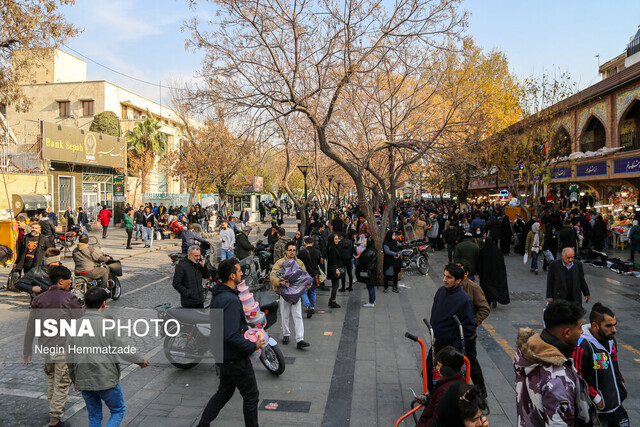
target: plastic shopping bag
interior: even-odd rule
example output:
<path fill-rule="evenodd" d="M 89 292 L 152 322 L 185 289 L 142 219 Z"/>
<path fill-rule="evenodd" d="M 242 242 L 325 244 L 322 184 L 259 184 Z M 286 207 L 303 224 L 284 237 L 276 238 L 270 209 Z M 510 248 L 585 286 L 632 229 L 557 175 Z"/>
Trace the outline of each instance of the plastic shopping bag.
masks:
<path fill-rule="evenodd" d="M 525 252 L 523 259 L 523 263 L 526 264 L 527 264 L 528 258 L 528 253 Z"/>
<path fill-rule="evenodd" d="M 276 275 L 282 280 L 286 280 L 290 286 L 281 286 L 279 289 L 279 294 L 288 302 L 292 304 L 296 304 L 307 289 L 307 286 L 315 280 L 310 275 L 299 266 L 295 260 L 286 260 Z"/>

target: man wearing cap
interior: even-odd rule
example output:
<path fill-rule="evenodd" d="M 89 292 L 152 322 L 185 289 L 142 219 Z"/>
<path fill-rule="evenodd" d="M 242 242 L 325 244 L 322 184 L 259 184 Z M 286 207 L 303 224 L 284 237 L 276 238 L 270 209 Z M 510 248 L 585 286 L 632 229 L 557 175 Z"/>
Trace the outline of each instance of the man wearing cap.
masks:
<path fill-rule="evenodd" d="M 16 284 L 16 288 L 22 291 L 35 295 L 39 294 L 47 290 L 51 285 L 49 274 L 50 270 L 54 267 L 60 265 L 60 250 L 57 248 L 48 248 L 44 254 L 44 262 L 33 268 L 26 274 L 20 278 Z"/>
<path fill-rule="evenodd" d="M 79 238 L 77 247 L 73 250 L 72 255 L 75 265 L 75 270 L 76 274 L 81 275 L 91 280 L 101 279 L 104 286 L 107 286 L 109 275 L 109 267 L 98 265 L 107 261 L 111 258 L 100 254 L 92 247 L 88 243 L 88 235 L 84 234 L 79 237 Z"/>
<path fill-rule="evenodd" d="M 236 234 L 235 251 L 238 260 L 241 260 L 250 256 L 255 246 L 251 244 L 249 240 L 249 235 L 252 229 L 249 225 L 243 225 L 241 233 Z"/>

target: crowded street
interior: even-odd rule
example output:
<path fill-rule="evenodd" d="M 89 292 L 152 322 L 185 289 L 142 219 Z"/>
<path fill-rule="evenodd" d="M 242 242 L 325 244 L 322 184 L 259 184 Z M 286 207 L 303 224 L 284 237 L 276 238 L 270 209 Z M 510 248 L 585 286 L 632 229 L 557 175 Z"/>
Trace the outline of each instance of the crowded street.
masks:
<path fill-rule="evenodd" d="M 281 346 L 286 360 L 286 372 L 275 378 L 258 364 L 254 364 L 260 395 L 259 417 L 263 425 L 392 425 L 410 406 L 414 394 L 421 391 L 420 346 L 404 337 L 405 332 L 410 332 L 426 340 L 430 339 L 422 318 L 429 317 L 435 291 L 441 286 L 447 254 L 442 250 L 430 255 L 431 271 L 424 277 L 414 267 L 404 273 L 399 294 L 379 292 L 374 309 L 362 308 L 367 293 L 363 283 L 356 283 L 352 292 L 338 294 L 339 309 L 326 308 L 329 292 L 318 291 L 318 312 L 312 319 L 305 319 L 306 339 L 312 346 L 304 350 Z M 546 281 L 545 274 L 532 275 L 520 256 L 505 257 L 511 302 L 493 309 L 478 331 L 478 358 L 483 370 L 488 393 L 491 426 L 516 426 L 515 390 L 513 360 L 518 329 L 526 326 L 541 331 Z M 127 410 L 123 426 L 162 426 L 195 425 L 218 381 L 214 364 L 205 363 L 185 372 L 167 363 L 160 342 L 148 342 L 141 345 L 151 365 L 142 371 L 124 363 L 121 383 L 126 397 Z M 25 366 L 20 362 L 20 352 L 28 311 L 29 295 L 4 291 L 2 295 L 1 327 L 2 357 L 0 381 L 0 418 L 5 426 L 41 425 L 47 420 L 46 377 L 42 370 L 42 361 L 35 360 L 33 365 Z M 117 258 L 123 255 L 122 297 L 117 301 L 108 301 L 108 310 L 115 315 L 126 317 L 155 317 L 154 306 L 168 302 L 179 307 L 179 296 L 171 285 L 173 269 L 168 254 L 175 251 L 180 241 L 162 241 L 151 251 L 136 245 L 132 254 L 123 250 L 123 231 L 115 230 L 102 244 L 104 251 Z M 629 395 L 625 405 L 631 420 L 640 419 L 640 335 L 633 325 L 638 312 L 640 285 L 637 278 L 617 274 L 608 269 L 586 265 L 584 274 L 592 293 L 591 305 L 598 301 L 614 309 L 618 320 L 619 363 Z M 242 401 L 237 394 L 220 413 L 221 425 L 243 426 Z M 66 410 L 72 425 L 86 425 L 86 410 L 78 392 L 70 391 Z M 291 217 L 285 221 L 288 236 L 294 237 L 296 224 Z M 270 332 L 280 342 L 281 331 L 279 321 Z"/>

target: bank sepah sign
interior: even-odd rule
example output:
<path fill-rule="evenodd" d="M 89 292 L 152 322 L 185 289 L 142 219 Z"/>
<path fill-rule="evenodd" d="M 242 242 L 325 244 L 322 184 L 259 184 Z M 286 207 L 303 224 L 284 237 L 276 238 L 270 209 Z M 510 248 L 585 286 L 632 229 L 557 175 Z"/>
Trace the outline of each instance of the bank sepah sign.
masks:
<path fill-rule="evenodd" d="M 119 138 L 95 132 L 85 131 L 77 128 L 42 122 L 42 133 L 43 155 L 46 160 L 66 162 L 80 164 L 102 166 L 117 168 L 125 168 L 126 142 L 124 138 Z"/>

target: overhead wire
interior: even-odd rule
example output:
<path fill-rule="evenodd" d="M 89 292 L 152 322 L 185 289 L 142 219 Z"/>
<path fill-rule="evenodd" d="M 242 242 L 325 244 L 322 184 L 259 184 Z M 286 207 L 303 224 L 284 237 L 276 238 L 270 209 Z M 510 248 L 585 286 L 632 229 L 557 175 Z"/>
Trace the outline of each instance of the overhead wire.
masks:
<path fill-rule="evenodd" d="M 91 58 L 72 48 L 65 44 L 62 45 L 69 50 L 91 62 L 112 72 L 127 78 L 134 80 L 138 82 L 165 89 L 181 91 L 187 91 L 188 89 L 162 85 L 162 84 L 150 82 L 139 78 L 134 77 L 125 73 L 118 71 Z"/>

